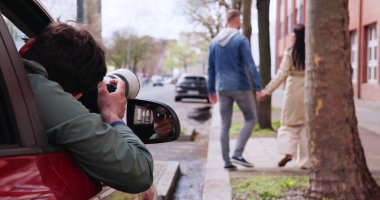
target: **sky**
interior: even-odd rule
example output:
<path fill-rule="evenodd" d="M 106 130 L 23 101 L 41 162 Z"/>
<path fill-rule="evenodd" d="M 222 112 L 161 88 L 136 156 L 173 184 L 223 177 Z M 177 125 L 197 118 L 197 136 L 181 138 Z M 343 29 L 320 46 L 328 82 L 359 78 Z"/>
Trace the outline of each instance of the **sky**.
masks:
<path fill-rule="evenodd" d="M 187 31 L 194 31 L 194 27 L 181 12 L 181 4 L 186 0 L 102 0 L 102 8 L 103 38 L 109 38 L 112 34 L 112 33 L 118 30 L 132 30 L 140 35 L 150 35 L 158 38 L 173 39 L 177 39 L 180 32 Z M 271 21 L 275 21 L 276 9 L 275 1 L 270 1 L 272 2 L 270 15 Z M 253 16 L 256 11 L 256 1 L 252 0 Z M 257 23 L 253 22 L 253 32 L 257 32 Z"/>
<path fill-rule="evenodd" d="M 140 35 L 150 35 L 159 38 L 171 39 L 176 38 L 181 31 L 190 31 L 194 28 L 189 25 L 185 16 L 181 15 L 180 4 L 180 0 L 104 0 L 102 2 L 102 9 L 103 37 L 107 38 L 111 36 L 113 32 L 120 30 L 128 30 Z"/>
<path fill-rule="evenodd" d="M 60 18 L 60 20 L 64 21 L 71 20 L 75 20 L 77 12 L 76 11 L 76 0 L 40 0 L 43 4 L 46 9 L 51 15 L 54 19 Z"/>
<path fill-rule="evenodd" d="M 102 0 L 102 35 L 105 40 L 109 39 L 115 31 L 126 31 L 135 33 L 139 35 L 149 35 L 157 38 L 172 39 L 178 39 L 179 33 L 184 32 L 194 31 L 195 27 L 187 19 L 182 13 L 182 5 L 186 0 Z M 42 0 L 45 6 L 55 18 L 60 17 L 62 20 L 75 19 L 76 13 L 76 0 Z M 270 21 L 275 21 L 276 9 L 275 1 L 272 0 L 270 10 Z M 252 0 L 252 18 L 257 17 L 256 0 Z M 257 25 L 256 20 L 253 19 L 253 33 L 257 33 Z"/>

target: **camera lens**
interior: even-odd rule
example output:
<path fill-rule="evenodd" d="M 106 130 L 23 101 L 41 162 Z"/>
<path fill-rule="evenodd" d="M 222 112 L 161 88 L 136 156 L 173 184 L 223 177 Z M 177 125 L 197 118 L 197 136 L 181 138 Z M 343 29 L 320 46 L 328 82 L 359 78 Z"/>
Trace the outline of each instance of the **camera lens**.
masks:
<path fill-rule="evenodd" d="M 113 71 L 106 75 L 105 80 L 114 79 L 116 79 L 124 81 L 126 85 L 125 96 L 126 94 L 127 99 L 131 99 L 135 98 L 138 94 L 139 93 L 140 85 L 139 81 L 137 77 L 134 73 L 127 69 L 118 69 L 114 71 Z M 116 86 L 111 84 L 107 84 L 107 89 L 111 92 L 112 90 L 112 92 L 116 90 Z"/>

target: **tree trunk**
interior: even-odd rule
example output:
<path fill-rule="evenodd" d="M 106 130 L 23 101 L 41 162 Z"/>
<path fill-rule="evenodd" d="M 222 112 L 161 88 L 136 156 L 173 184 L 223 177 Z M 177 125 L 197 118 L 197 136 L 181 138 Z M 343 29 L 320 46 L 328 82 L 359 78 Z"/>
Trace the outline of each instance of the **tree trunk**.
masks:
<path fill-rule="evenodd" d="M 132 70 L 132 72 L 137 73 L 137 62 L 139 61 L 135 60 L 134 59 Z M 129 66 L 128 65 L 128 67 L 129 67 Z"/>
<path fill-rule="evenodd" d="M 250 42 L 251 35 L 252 31 L 251 18 L 251 10 L 252 0 L 244 0 L 243 5 L 243 33 L 245 36 L 249 41 Z"/>
<path fill-rule="evenodd" d="M 183 64 L 185 73 L 187 73 L 187 63 L 186 60 Z"/>
<path fill-rule="evenodd" d="M 351 80 L 352 70 L 350 63 L 350 46 L 348 26 L 349 21 L 348 8 L 348 0 L 316 0 L 308 1 L 306 29 L 306 72 L 305 93 L 307 128 L 310 135 L 310 150 L 313 166 L 310 176 L 310 184 L 307 196 L 312 199 L 326 199 L 324 198 L 361 200 L 368 199 L 379 199 L 379 188 L 369 172 L 358 133 L 353 96 L 353 89 Z"/>
<path fill-rule="evenodd" d="M 263 85 L 267 85 L 271 79 L 271 64 L 270 43 L 269 20 L 269 12 L 270 0 L 257 0 L 258 20 L 259 36 L 259 40 L 260 68 L 260 77 Z M 261 128 L 272 129 L 271 122 L 271 100 L 270 96 L 263 101 L 258 101 L 258 107 L 257 111 L 258 117 L 258 121 Z"/>

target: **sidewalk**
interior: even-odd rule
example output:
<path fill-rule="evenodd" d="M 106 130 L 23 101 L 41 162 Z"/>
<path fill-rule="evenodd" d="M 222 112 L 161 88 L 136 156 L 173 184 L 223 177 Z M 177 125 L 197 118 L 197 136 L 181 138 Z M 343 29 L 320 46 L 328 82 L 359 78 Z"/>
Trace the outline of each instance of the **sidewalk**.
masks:
<path fill-rule="evenodd" d="M 232 199 L 232 195 L 229 172 L 225 171 L 223 167 L 224 165 L 221 154 L 220 137 L 220 121 L 219 106 L 218 104 L 213 107 L 211 129 L 209 137 L 209 142 L 205 181 L 203 191 L 203 199 L 229 200 Z M 380 117 L 380 103 L 376 102 L 370 102 L 362 100 L 355 100 L 356 109 L 359 125 L 359 130 L 366 156 L 368 166 L 371 172 L 377 176 L 380 176 L 380 149 L 376 147 L 380 144 L 380 123 L 377 122 Z M 307 174 L 306 171 L 298 169 L 295 161 L 291 161 L 284 168 L 277 168 L 277 162 L 283 157 L 277 153 L 275 138 L 255 138 L 249 139 L 244 152 L 244 157 L 255 165 L 255 168 L 246 168 L 238 166 L 238 171 L 245 172 L 264 173 L 289 175 L 290 174 Z M 283 91 L 278 89 L 272 96 L 272 106 L 276 108 L 281 108 Z M 237 140 L 230 140 L 230 149 L 233 150 Z M 363 139 L 362 134 L 366 134 Z"/>

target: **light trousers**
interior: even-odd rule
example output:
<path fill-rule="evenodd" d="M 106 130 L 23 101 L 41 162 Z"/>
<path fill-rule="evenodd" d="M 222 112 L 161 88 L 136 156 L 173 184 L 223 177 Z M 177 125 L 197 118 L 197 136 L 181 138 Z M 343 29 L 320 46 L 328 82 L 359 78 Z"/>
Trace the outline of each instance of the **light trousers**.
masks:
<path fill-rule="evenodd" d="M 309 138 L 307 134 L 306 127 L 305 125 L 295 126 L 286 126 L 282 125 L 278 130 L 277 137 L 277 145 L 278 153 L 286 155 L 286 154 L 290 155 L 294 158 L 297 156 L 298 167 L 304 167 L 308 168 L 311 166 L 308 145 L 308 140 Z"/>

